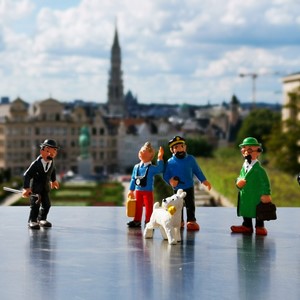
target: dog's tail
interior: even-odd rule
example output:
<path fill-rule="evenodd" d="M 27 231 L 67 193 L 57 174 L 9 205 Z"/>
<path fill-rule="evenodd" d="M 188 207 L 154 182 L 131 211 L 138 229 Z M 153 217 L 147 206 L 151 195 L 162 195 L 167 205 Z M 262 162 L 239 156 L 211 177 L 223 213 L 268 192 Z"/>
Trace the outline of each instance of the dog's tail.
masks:
<path fill-rule="evenodd" d="M 156 209 L 160 207 L 160 203 L 159 202 L 156 202 L 155 204 L 154 202 L 153 209 Z"/>

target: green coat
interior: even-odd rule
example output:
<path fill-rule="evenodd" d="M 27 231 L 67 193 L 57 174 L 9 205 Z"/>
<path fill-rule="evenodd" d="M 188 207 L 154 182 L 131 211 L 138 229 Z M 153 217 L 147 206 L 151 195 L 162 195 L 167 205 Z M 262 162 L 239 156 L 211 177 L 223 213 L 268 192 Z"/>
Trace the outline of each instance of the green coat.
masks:
<path fill-rule="evenodd" d="M 265 170 L 261 165 L 258 160 L 246 174 L 244 168 L 241 169 L 240 174 L 237 180 L 241 179 L 245 179 L 246 183 L 244 187 L 239 190 L 239 196 L 237 213 L 239 217 L 240 216 L 252 218 L 256 218 L 256 207 L 260 202 L 260 197 L 263 195 L 270 195 L 271 191 L 269 179 L 267 174 Z"/>

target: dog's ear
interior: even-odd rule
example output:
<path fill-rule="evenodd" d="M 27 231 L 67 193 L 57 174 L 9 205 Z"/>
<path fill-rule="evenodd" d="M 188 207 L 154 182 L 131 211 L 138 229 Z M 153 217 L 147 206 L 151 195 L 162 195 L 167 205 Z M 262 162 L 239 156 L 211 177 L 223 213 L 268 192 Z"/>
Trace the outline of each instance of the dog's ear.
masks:
<path fill-rule="evenodd" d="M 183 191 L 182 189 L 178 189 L 177 192 L 178 195 L 180 195 L 184 192 Z"/>

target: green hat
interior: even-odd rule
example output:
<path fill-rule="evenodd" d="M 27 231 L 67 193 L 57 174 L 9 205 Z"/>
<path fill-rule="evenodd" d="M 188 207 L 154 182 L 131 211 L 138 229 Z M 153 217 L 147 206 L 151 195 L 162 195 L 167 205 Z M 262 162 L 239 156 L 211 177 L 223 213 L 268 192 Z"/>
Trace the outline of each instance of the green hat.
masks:
<path fill-rule="evenodd" d="M 244 139 L 242 143 L 242 144 L 239 145 L 240 148 L 246 146 L 257 146 L 261 147 L 261 143 L 258 143 L 257 139 L 252 137 L 248 137 Z"/>

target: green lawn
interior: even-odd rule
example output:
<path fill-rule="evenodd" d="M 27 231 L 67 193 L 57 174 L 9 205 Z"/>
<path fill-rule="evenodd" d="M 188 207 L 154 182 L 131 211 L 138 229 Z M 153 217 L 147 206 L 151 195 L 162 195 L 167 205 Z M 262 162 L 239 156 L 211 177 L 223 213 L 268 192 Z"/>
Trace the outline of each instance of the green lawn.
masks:
<path fill-rule="evenodd" d="M 68 184 L 61 184 L 60 189 L 51 191 L 50 194 L 51 201 L 53 206 L 99 206 L 103 205 L 108 206 L 123 206 L 123 187 L 121 183 L 117 182 L 102 183 L 90 182 L 85 183 L 87 184 L 82 183 L 78 184 L 66 183 Z M 27 199 L 21 198 L 18 202 L 13 204 L 18 206 L 23 205 L 29 206 L 29 200 Z"/>

